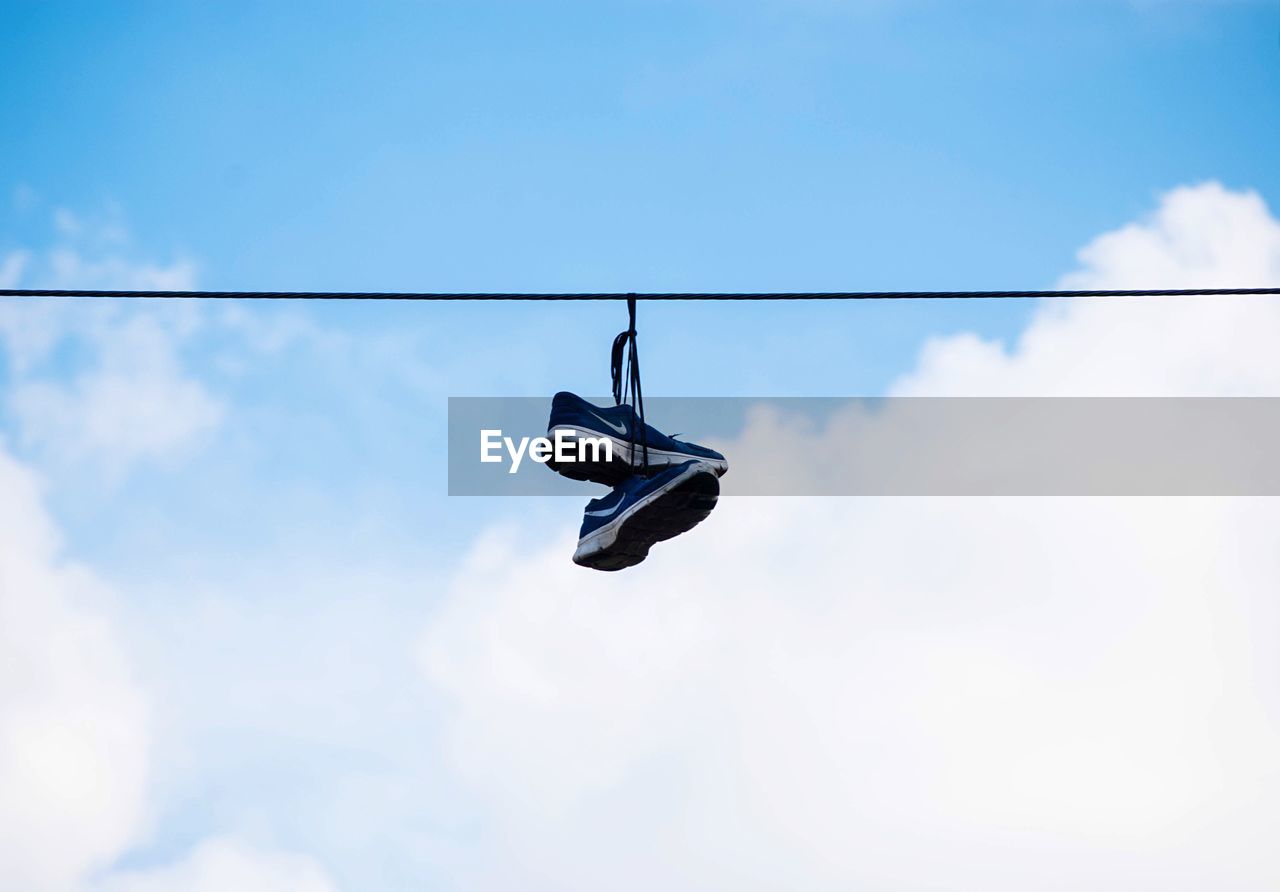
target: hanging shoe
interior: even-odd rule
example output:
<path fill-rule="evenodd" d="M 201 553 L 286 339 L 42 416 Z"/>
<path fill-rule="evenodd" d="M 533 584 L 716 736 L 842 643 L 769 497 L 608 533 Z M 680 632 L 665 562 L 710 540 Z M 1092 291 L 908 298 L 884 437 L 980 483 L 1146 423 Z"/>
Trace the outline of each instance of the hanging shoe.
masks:
<path fill-rule="evenodd" d="M 719 491 L 718 475 L 710 465 L 697 461 L 687 461 L 680 465 L 668 468 L 651 477 L 631 476 L 606 496 L 589 502 L 586 507 L 578 546 L 572 560 L 579 565 L 605 571 L 620 570 L 642 562 L 647 556 L 651 546 L 686 532 L 707 517 L 716 505 Z"/>
<path fill-rule="evenodd" d="M 558 436 L 579 455 L 584 453 L 588 460 L 569 463 L 547 462 L 548 467 L 571 479 L 592 481 L 617 486 L 642 468 L 646 450 L 642 444 L 647 444 L 647 473 L 653 473 L 694 460 L 704 463 L 719 477 L 728 471 L 728 463 L 723 455 L 711 449 L 675 439 L 646 424 L 642 428 L 634 408 L 626 404 L 605 408 L 599 407 L 569 392 L 561 392 L 554 395 L 548 426 L 548 436 L 555 442 L 558 430 L 564 432 Z M 609 461 L 602 456 L 596 461 L 591 449 L 579 451 L 576 446 L 579 438 L 607 438 L 611 444 L 611 456 Z"/>

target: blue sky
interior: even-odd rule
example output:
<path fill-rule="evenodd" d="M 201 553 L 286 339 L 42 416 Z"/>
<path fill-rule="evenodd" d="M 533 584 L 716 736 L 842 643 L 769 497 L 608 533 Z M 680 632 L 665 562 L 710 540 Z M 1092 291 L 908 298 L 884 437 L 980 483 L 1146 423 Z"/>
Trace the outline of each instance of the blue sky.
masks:
<path fill-rule="evenodd" d="M 90 212 L 115 203 L 149 252 L 194 256 L 202 285 L 215 288 L 470 290 L 775 290 L 1045 286 L 1072 265 L 1072 253 L 1094 235 L 1148 209 L 1157 191 L 1211 177 L 1273 195 L 1277 26 L 1268 3 L 761 3 L 469 4 L 330 4 L 306 9 L 256 4 L 13 5 L 1 42 L 20 76 L 0 84 L 7 125 L 0 156 L 13 186 L 24 182 L 53 204 Z M 1022 306 L 893 308 L 697 307 L 666 310 L 646 331 L 653 391 L 842 393 L 882 388 L 926 332 L 975 326 L 1004 335 L 1025 318 Z M 564 329 L 543 307 L 338 308 L 311 310 L 351 331 L 360 326 L 449 327 L 451 339 L 527 329 L 531 320 Z M 581 387 L 613 322 L 606 308 L 570 308 L 584 364 L 553 371 Z M 48 216 L 10 217 L 5 240 L 38 243 Z M 757 372 L 756 357 L 800 338 L 821 340 Z M 857 356 L 833 387 L 827 358 L 844 347 Z M 672 351 L 700 359 L 696 371 L 667 358 Z M 526 375 L 531 394 L 557 384 Z"/>
<path fill-rule="evenodd" d="M 48 244 L 53 207 L 126 223 L 139 256 L 192 259 L 199 285 L 212 288 L 472 290 L 716 290 L 1045 287 L 1074 265 L 1073 253 L 1095 235 L 1150 210 L 1159 191 L 1203 178 L 1280 194 L 1272 152 L 1279 81 L 1275 11 L 1266 3 L 633 3 L 605 4 L 328 4 L 303 11 L 281 5 L 13 5 L 0 42 L 21 76 L 0 84 L 7 121 L 0 157 L 10 183 L 40 197 L 7 213 L 0 248 Z M 603 392 L 609 339 L 621 326 L 621 307 L 572 305 L 329 306 L 280 309 L 352 335 L 396 332 L 412 355 L 437 370 L 432 388 L 408 385 L 397 368 L 337 368 L 299 350 L 253 367 L 229 388 L 244 413 L 303 412 L 317 428 L 293 443 L 275 435 L 250 466 L 264 480 L 303 478 L 317 492 L 350 491 L 395 468 L 395 488 L 425 500 L 440 485 L 429 458 L 445 395 Z M 839 395 L 877 393 L 908 366 L 925 336 L 965 329 L 1008 338 L 1027 320 L 1027 304 L 645 306 L 641 316 L 647 390 L 652 394 Z M 186 345 L 196 366 L 212 364 L 216 342 Z M 224 443 L 197 458 L 219 463 Z M 151 497 L 175 491 L 166 476 Z M 430 527 L 409 503 L 398 510 Z M 202 487 L 179 503 L 198 505 Z"/>
<path fill-rule="evenodd" d="M 534 3 L 0 3 L 0 256 L 29 252 L 32 282 L 47 274 L 47 252 L 70 247 L 84 261 L 188 269 L 195 285 L 218 289 L 619 291 L 1045 288 L 1078 266 L 1075 252 L 1099 235 L 1151 213 L 1167 189 L 1214 180 L 1280 204 L 1280 16 L 1273 2 L 1169 0 L 971 2 L 649 0 Z M 55 308 L 56 344 L 27 371 L 0 361 L 0 429 L 6 449 L 38 474 L 68 552 L 120 591 L 120 626 L 143 676 L 160 679 L 155 830 L 122 855 L 125 865 L 164 863 L 225 823 L 316 856 L 346 888 L 417 888 L 410 879 L 447 869 L 419 850 L 430 827 L 358 853 L 329 848 L 337 833 L 298 817 L 312 788 L 341 765 L 396 764 L 436 730 L 438 715 L 398 685 L 426 612 L 448 592 L 467 548 L 494 523 L 572 524 L 575 508 L 562 501 L 445 499 L 444 413 L 447 396 L 605 392 L 610 338 L 626 324 L 621 305 L 577 304 L 349 304 L 111 309 L 99 328 L 79 328 L 83 304 Z M 1009 342 L 1030 323 L 1036 308 L 1023 303 L 679 304 L 640 307 L 645 393 L 671 395 L 875 395 L 912 368 L 927 338 L 968 332 Z M 195 435 L 153 454 L 101 454 L 28 427 L 18 392 L 26 377 L 73 390 L 79 375 L 115 361 L 134 374 L 191 380 L 212 402 Z M 137 336 L 163 358 L 137 368 L 103 344 L 145 316 L 162 331 Z M 360 629 L 336 663 L 290 650 L 294 627 L 303 648 L 344 628 Z M 222 653 L 245 655 L 231 682 L 239 701 L 208 676 Z M 455 797 L 459 822 L 445 837 L 484 835 L 487 825 Z M 414 793 L 460 783 L 442 770 L 408 782 Z M 359 788 L 352 800 L 390 809 L 394 794 Z M 350 720 L 332 719 L 331 683 L 337 685 Z M 295 704 L 273 720 L 271 690 Z M 180 706 L 196 693 L 221 707 Z M 372 739 L 399 738 L 371 755 Z"/>
<path fill-rule="evenodd" d="M 131 4 L 123 11 L 92 4 L 13 5 L 3 49 L 24 76 L 5 81 L 5 168 L 56 203 L 82 208 L 117 201 L 150 248 L 194 252 L 210 288 L 737 289 L 1026 284 L 1055 276 L 1089 236 L 1148 207 L 1154 191 L 1208 177 L 1274 192 L 1266 156 L 1276 84 L 1274 10 L 1266 3 L 741 4 L 637 2 L 613 4 L 380 4 L 376 10 L 331 3 L 301 11 L 258 4 Z"/>

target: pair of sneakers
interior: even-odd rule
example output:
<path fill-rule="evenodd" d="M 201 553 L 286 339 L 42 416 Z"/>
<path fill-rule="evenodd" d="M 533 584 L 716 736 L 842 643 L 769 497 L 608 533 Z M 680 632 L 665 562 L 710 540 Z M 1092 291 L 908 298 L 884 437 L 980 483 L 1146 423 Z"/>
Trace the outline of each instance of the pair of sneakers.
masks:
<path fill-rule="evenodd" d="M 643 429 L 632 405 L 601 408 L 571 393 L 561 392 L 554 396 L 547 432 L 552 439 L 573 444 L 580 438 L 609 440 L 610 452 L 586 450 L 573 452 L 590 460 L 568 463 L 548 462 L 548 466 L 566 477 L 611 485 L 611 493 L 587 503 L 574 562 L 582 566 L 605 571 L 620 570 L 642 562 L 653 545 L 690 530 L 708 516 L 718 500 L 719 478 L 729 469 L 725 457 L 716 451 L 670 437 L 645 424 Z"/>

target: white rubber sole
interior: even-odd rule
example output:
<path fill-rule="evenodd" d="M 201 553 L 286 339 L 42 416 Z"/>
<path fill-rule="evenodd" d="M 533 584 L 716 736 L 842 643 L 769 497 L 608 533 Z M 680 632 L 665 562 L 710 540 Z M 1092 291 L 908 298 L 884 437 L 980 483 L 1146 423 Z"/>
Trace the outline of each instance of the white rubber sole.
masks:
<path fill-rule="evenodd" d="M 580 540 L 572 560 L 579 565 L 601 570 L 620 570 L 645 560 L 652 545 L 679 535 L 695 526 L 708 516 L 716 504 L 719 490 L 718 478 L 709 465 L 693 464 L 661 489 L 647 495 L 606 524 Z"/>

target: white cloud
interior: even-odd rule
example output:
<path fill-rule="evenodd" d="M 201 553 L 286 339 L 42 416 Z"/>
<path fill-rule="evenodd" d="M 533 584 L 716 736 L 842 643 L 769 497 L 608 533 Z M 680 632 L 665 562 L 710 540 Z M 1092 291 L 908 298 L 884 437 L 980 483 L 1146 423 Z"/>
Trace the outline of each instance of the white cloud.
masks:
<path fill-rule="evenodd" d="M 500 888 L 520 873 L 549 878 L 541 888 L 590 889 L 608 872 L 612 888 L 995 888 L 1133 888 L 1133 877 L 1169 876 L 1162 888 L 1251 888 L 1280 874 L 1280 863 L 1258 831 L 1280 819 L 1280 788 L 1272 774 L 1278 686 L 1264 673 L 1276 634 L 1249 625 L 1275 621 L 1274 537 L 1262 532 L 1233 541 L 1228 531 L 1275 529 L 1277 511 L 1265 504 L 1206 511 L 1203 505 L 1077 500 L 879 500 L 806 502 L 753 500 L 726 505 L 694 536 L 668 544 L 638 571 L 617 577 L 592 576 L 567 563 L 573 542 L 489 541 L 459 578 L 425 640 L 422 659 L 431 683 L 449 695 L 451 757 L 492 814 L 494 846 L 482 858 L 504 868 L 485 888 Z M 1125 878 L 1106 882 L 1122 861 Z"/>
<path fill-rule="evenodd" d="M 0 888 L 36 892 L 145 892 L 151 890 L 266 892 L 330 892 L 336 887 L 313 859 L 218 838 L 202 842 L 177 864 L 112 873 L 112 866 L 149 831 L 152 734 L 151 698 L 134 676 L 113 616 L 115 595 L 90 569 L 65 556 L 56 525 L 44 506 L 37 477 L 0 443 Z M 203 324 L 199 311 L 191 305 L 169 304 L 161 311 L 99 303 L 13 301 L 0 304 L 0 347 L 9 372 L 0 400 L 13 414 L 21 441 L 43 458 L 96 461 L 117 469 L 133 461 L 165 459 L 213 429 L 222 417 L 223 406 L 182 364 L 181 347 Z M 194 269 L 186 260 L 164 265 L 129 257 L 127 235 L 117 222 L 96 223 L 60 209 L 53 220 L 62 242 L 49 251 L 16 251 L 0 259 L 0 286 L 190 288 Z"/>
<path fill-rule="evenodd" d="M 917 369 L 893 388 L 897 395 L 1192 396 L 1280 396 L 1280 367 L 1274 346 L 1280 342 L 1280 303 L 1273 297 L 1197 297 L 1046 302 L 1012 348 L 971 335 L 934 339 L 924 347 Z M 1151 217 L 1100 236 L 1079 252 L 1080 268 L 1060 281 L 1063 288 L 1134 288 L 1280 287 L 1280 225 L 1256 193 L 1230 191 L 1213 182 L 1171 190 Z"/>
<path fill-rule="evenodd" d="M 224 414 L 223 404 L 197 379 L 185 371 L 180 357 L 183 344 L 201 325 L 200 310 L 189 304 L 166 304 L 162 309 L 125 307 L 109 303 L 14 301 L 0 303 L 0 343 L 13 376 L 8 405 L 19 425 L 20 443 L 58 461 L 98 460 L 113 474 L 139 460 L 165 458 L 191 446 L 218 426 Z M 187 289 L 194 286 L 195 265 L 182 258 L 166 265 L 132 258 L 118 219 L 91 225 L 71 212 L 60 208 L 54 218 L 60 242 L 46 252 L 15 251 L 0 266 L 0 280 L 37 288 L 112 288 Z M 71 374 L 58 362 L 57 347 L 76 349 L 81 362 Z"/>
<path fill-rule="evenodd" d="M 458 871 L 467 888 L 596 889 L 605 875 L 614 889 L 878 888 L 1262 890 L 1280 884 L 1280 863 L 1268 831 L 1280 821 L 1280 780 L 1273 767 L 1280 736 L 1280 610 L 1275 603 L 1280 506 L 1267 499 L 740 499 L 726 502 L 694 533 L 658 547 L 647 563 L 618 575 L 593 574 L 570 565 L 573 531 L 496 530 L 476 545 L 423 636 L 420 661 L 431 688 L 446 700 L 448 756 L 489 818 L 488 839 Z M 969 336 L 935 340 L 897 390 L 903 393 L 1231 394 L 1280 392 L 1280 311 L 1272 302 L 1216 300 L 1055 304 L 1044 307 L 1011 351 Z M 1277 224 L 1256 197 L 1209 184 L 1170 192 L 1152 218 L 1102 237 L 1086 248 L 1070 284 L 1277 284 Z"/>
<path fill-rule="evenodd" d="M 333 892 L 336 888 L 319 864 L 309 857 L 273 851 L 263 851 L 230 839 L 213 839 L 203 843 L 184 859 L 173 865 L 142 871 L 124 873 L 94 887 L 94 892 Z"/>
<path fill-rule="evenodd" d="M 142 459 L 159 459 L 171 455 L 216 428 L 224 414 L 223 406 L 198 379 L 185 373 L 177 354 L 182 334 L 175 332 L 170 321 L 148 313 L 127 313 L 82 330 L 98 361 L 89 371 L 67 378 L 53 376 L 21 378 L 11 390 L 10 404 L 20 424 L 23 440 L 62 459 L 100 458 L 115 468 Z"/>
<path fill-rule="evenodd" d="M 106 872 L 148 829 L 152 739 L 150 697 L 134 675 L 111 613 L 116 596 L 90 569 L 65 557 L 55 524 L 44 507 L 36 476 L 0 448 L 0 675 L 0 888 L 36 892 L 147 892 L 153 890 L 264 892 L 330 892 L 336 887 L 312 858 L 216 839 L 204 842 L 178 864 L 111 875 Z"/>
<path fill-rule="evenodd" d="M 35 477 L 0 449 L 0 706 L 0 873 L 5 888 L 39 890 L 63 888 L 88 871 L 108 863 L 142 827 L 149 736 L 146 700 L 133 679 L 104 606 L 110 595 L 87 569 L 61 557 L 57 531 L 42 505 Z"/>
<path fill-rule="evenodd" d="M 52 250 L 45 257 L 46 265 L 45 274 L 34 287 L 57 289 L 87 288 L 94 289 L 129 289 L 188 290 L 194 287 L 196 269 L 190 260 L 178 260 L 168 265 L 133 261 L 120 257 L 88 257 L 76 249 L 60 247 Z"/>

